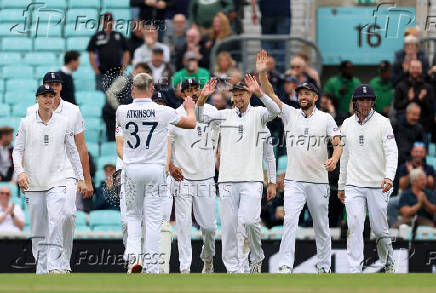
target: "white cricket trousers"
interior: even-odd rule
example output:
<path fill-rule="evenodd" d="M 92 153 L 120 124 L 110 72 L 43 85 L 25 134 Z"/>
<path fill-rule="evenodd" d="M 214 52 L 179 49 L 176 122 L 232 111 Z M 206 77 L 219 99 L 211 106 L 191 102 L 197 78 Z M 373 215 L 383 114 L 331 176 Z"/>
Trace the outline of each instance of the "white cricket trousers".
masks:
<path fill-rule="evenodd" d="M 263 187 L 263 182 L 239 182 L 235 183 L 219 183 L 220 211 L 222 230 L 222 260 L 228 272 L 238 272 L 241 270 L 238 257 L 238 223 L 239 220 L 247 235 L 250 246 L 250 261 L 253 263 L 260 263 L 264 258 L 264 254 L 261 245 L 261 231 L 260 226 L 261 202 Z"/>
<path fill-rule="evenodd" d="M 63 213 L 65 218 L 62 231 L 63 233 L 63 261 L 62 270 L 71 270 L 70 264 L 73 246 L 73 241 L 75 228 L 76 212 L 77 211 L 76 206 L 77 184 L 77 180 L 74 178 L 67 178 L 66 183 L 66 196 L 65 200 Z"/>
<path fill-rule="evenodd" d="M 120 207 L 120 211 L 122 228 L 122 232 L 123 236 L 122 235 L 123 243 L 124 247 L 126 247 L 127 237 L 127 214 L 126 216 L 127 211 L 126 202 L 124 178 L 124 170 L 122 170 L 121 172 L 121 176 L 120 183 L 121 181 L 120 196 L 119 194 L 120 200 L 120 204 L 119 202 Z"/>
<path fill-rule="evenodd" d="M 285 265 L 293 269 L 295 257 L 295 243 L 297 227 L 300 214 L 306 202 L 313 220 L 313 226 L 315 234 L 318 261 L 317 268 L 323 268 L 327 271 L 330 271 L 331 261 L 331 238 L 330 234 L 328 214 L 329 194 L 329 185 L 285 180 L 284 199 L 284 222 L 283 233 L 280 248 L 280 258 L 279 267 Z"/>
<path fill-rule="evenodd" d="M 155 164 L 131 164 L 125 166 L 125 175 L 126 179 L 130 183 L 124 183 L 130 185 L 132 190 L 125 188 L 126 206 L 126 211 L 128 226 L 128 231 L 125 254 L 125 259 L 131 264 L 138 262 L 142 264 L 145 273 L 159 273 L 160 245 L 160 234 L 162 218 L 161 205 L 161 193 L 164 197 L 166 192 L 165 175 L 165 170 L 164 166 Z M 141 237 L 143 233 L 141 226 L 142 219 L 144 219 L 145 230 L 144 241 L 141 249 Z"/>
<path fill-rule="evenodd" d="M 32 253 L 37 263 L 36 270 L 36 274 L 45 274 L 52 270 L 61 270 L 63 263 L 63 244 L 62 233 L 64 218 L 63 208 L 66 198 L 66 187 L 54 187 L 47 191 L 43 191 L 25 192 L 26 200 L 29 210 L 31 235 L 32 239 Z"/>
<path fill-rule="evenodd" d="M 241 222 L 241 220 L 239 220 L 238 225 L 237 242 L 238 240 L 238 254 L 239 268 L 240 266 L 239 272 L 242 273 L 250 273 L 249 259 L 250 249 L 250 245 L 246 231 Z M 260 226 L 260 223 L 257 224 Z"/>
<path fill-rule="evenodd" d="M 393 249 L 387 221 L 387 206 L 392 189 L 384 194 L 381 188 L 365 188 L 350 186 L 345 186 L 345 203 L 347 215 L 348 234 L 347 241 L 347 255 L 350 273 L 361 273 L 363 265 L 364 257 L 363 251 L 364 247 L 363 237 L 364 223 L 366 216 L 366 211 L 368 207 L 371 231 L 376 235 L 377 250 L 380 261 L 385 264 L 393 264 Z"/>
<path fill-rule="evenodd" d="M 175 184 L 174 193 L 175 202 L 176 227 L 178 248 L 179 253 L 180 271 L 185 270 L 190 270 L 192 259 L 191 235 L 192 231 L 192 209 L 193 209 L 195 219 L 199 226 L 202 233 L 203 245 L 200 257 L 203 261 L 210 261 L 215 255 L 215 242 L 216 220 L 215 212 L 216 194 L 215 180 L 211 178 L 206 180 L 196 181 L 184 180 L 180 182 L 172 180 L 172 184 Z"/>

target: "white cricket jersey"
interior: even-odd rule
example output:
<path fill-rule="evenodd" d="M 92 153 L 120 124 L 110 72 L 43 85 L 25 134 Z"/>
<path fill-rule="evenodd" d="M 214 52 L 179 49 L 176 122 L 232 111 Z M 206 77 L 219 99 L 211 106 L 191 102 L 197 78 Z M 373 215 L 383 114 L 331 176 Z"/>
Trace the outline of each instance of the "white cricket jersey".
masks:
<path fill-rule="evenodd" d="M 358 120 L 356 114 L 346 119 L 342 125 L 341 130 L 343 137 L 342 141 L 343 149 L 340 166 L 340 175 L 338 185 L 338 190 L 344 190 L 345 185 L 360 187 L 380 188 L 384 178 L 387 178 L 393 181 L 395 176 L 398 160 L 398 151 L 391 124 L 389 120 L 373 110 L 365 121 L 361 124 Z"/>
<path fill-rule="evenodd" d="M 74 133 L 65 117 L 55 113 L 47 124 L 44 124 L 36 111 L 32 116 L 32 114 L 22 119 L 17 134 L 13 154 L 14 165 L 17 175 L 25 171 L 30 180 L 29 191 L 45 191 L 57 186 L 65 186 L 66 182 L 67 174 L 65 167 L 65 162 L 68 158 L 74 170 L 74 179 L 83 180 L 83 174 L 82 167 L 75 143 L 74 138 Z M 24 154 L 24 167 L 22 167 L 22 162 Z"/>
<path fill-rule="evenodd" d="M 123 167 L 123 161 L 118 155 L 117 157 L 116 166 L 116 170 L 123 169 L 124 165 Z M 115 135 L 116 137 L 120 137 L 121 136 L 122 138 L 122 132 L 119 126 L 116 125 L 115 128 Z"/>
<path fill-rule="evenodd" d="M 117 125 L 121 128 L 124 139 L 123 158 L 124 165 L 133 164 L 155 164 L 166 165 L 167 159 L 168 129 L 169 124 L 175 125 L 180 122 L 181 116 L 175 110 L 167 106 L 163 106 L 153 102 L 150 98 L 136 98 L 131 104 L 119 106 L 116 113 Z"/>
<path fill-rule="evenodd" d="M 169 126 L 169 136 L 170 142 L 174 148 L 173 152 L 174 156 L 174 163 L 176 167 L 181 168 L 184 177 L 189 180 L 204 180 L 214 177 L 215 173 L 215 159 L 214 144 L 216 143 L 217 135 L 219 131 L 218 127 L 207 124 L 197 122 L 195 129 L 183 129 L 173 126 Z M 218 110 L 213 106 L 205 103 L 204 108 L 204 113 L 207 115 L 212 115 Z M 181 106 L 175 110 L 181 115 L 186 116 L 186 111 L 183 106 Z"/>
<path fill-rule="evenodd" d="M 84 125 L 84 121 L 79 107 L 67 101 L 61 99 L 58 108 L 53 112 L 64 116 L 67 120 L 75 136 L 76 135 L 82 133 L 85 129 Z M 65 173 L 68 178 L 76 178 L 70 161 L 66 158 L 65 165 Z M 35 104 L 27 108 L 26 116 L 32 115 L 38 111 L 38 104 Z"/>
<path fill-rule="evenodd" d="M 268 138 L 268 130 L 266 127 L 266 123 L 274 118 L 275 115 L 270 113 L 265 107 L 256 107 L 248 106 L 246 113 L 240 113 L 237 108 L 221 110 L 209 115 L 203 113 L 203 107 L 197 107 L 197 116 L 200 122 L 220 125 L 220 132 L 221 136 L 220 145 L 220 165 L 218 182 L 263 182 L 264 180 L 262 161 L 264 140 Z"/>
<path fill-rule="evenodd" d="M 331 115 L 321 111 L 314 107 L 312 114 L 308 118 L 302 110 L 283 104 L 280 116 L 283 120 L 286 139 L 287 154 L 288 160 L 285 178 L 287 180 L 315 183 L 328 183 L 328 171 L 325 169 L 324 164 L 328 158 L 328 152 L 327 145 L 330 138 L 341 135 L 340 131 Z"/>

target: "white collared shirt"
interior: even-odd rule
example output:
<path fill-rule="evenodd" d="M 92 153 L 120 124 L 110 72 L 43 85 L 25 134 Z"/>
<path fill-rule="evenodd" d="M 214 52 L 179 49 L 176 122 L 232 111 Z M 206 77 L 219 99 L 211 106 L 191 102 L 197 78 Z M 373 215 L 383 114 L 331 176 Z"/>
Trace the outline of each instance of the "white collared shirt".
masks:
<path fill-rule="evenodd" d="M 85 128 L 83 118 L 79 107 L 67 101 L 61 99 L 59 105 L 54 112 L 55 113 L 64 116 L 67 120 L 71 129 L 73 130 L 73 134 L 76 135 L 84 132 Z M 70 161 L 66 158 L 65 165 L 65 170 L 67 178 L 76 178 L 72 167 Z M 35 104 L 27 108 L 26 117 L 38 111 L 38 104 Z"/>
<path fill-rule="evenodd" d="M 116 124 L 120 129 L 124 138 L 123 157 L 124 165 L 129 164 L 154 164 L 165 165 L 167 160 L 168 128 L 169 123 L 175 125 L 179 123 L 181 116 L 176 110 L 167 106 L 163 106 L 153 102 L 150 98 L 136 98 L 131 104 L 119 106 L 116 113 Z"/>
<path fill-rule="evenodd" d="M 66 185 L 67 171 L 65 167 L 65 161 L 68 159 L 71 164 L 74 174 L 74 179 L 83 180 L 83 173 L 79 155 L 75 144 L 73 131 L 65 117 L 59 114 L 54 113 L 48 123 L 43 123 L 39 115 L 37 110 L 34 113 L 22 119 L 16 137 L 13 153 L 14 168 L 17 175 L 25 171 L 29 178 L 30 182 L 28 191 L 46 191 L 53 187 Z M 22 166 L 23 154 L 24 156 L 24 163 Z"/>
<path fill-rule="evenodd" d="M 328 184 L 328 173 L 324 167 L 324 163 L 328 158 L 328 152 L 327 145 L 330 139 L 341 134 L 338 127 L 330 114 L 320 111 L 315 106 L 309 117 L 301 110 L 282 103 L 282 112 L 279 116 L 284 122 L 287 153 L 288 161 L 285 179 L 295 181 Z"/>

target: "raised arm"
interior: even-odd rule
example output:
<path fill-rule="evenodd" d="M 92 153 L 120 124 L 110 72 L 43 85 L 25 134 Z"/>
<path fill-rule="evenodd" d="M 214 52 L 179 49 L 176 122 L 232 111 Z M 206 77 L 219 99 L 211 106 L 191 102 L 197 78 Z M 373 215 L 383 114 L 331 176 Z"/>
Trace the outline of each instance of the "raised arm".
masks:
<path fill-rule="evenodd" d="M 279 107 L 281 111 L 282 109 L 282 105 L 283 103 L 274 92 L 272 85 L 269 81 L 268 79 L 267 68 L 267 59 L 268 55 L 266 50 L 262 50 L 257 54 L 256 59 L 256 69 L 259 74 L 259 79 L 261 86 L 262 91 L 265 92 Z"/>
<path fill-rule="evenodd" d="M 280 112 L 280 109 L 278 105 L 274 102 L 272 100 L 268 95 L 264 94 L 260 87 L 260 86 L 252 75 L 247 74 L 244 79 L 244 83 L 245 82 L 247 86 L 245 88 L 246 90 L 259 97 L 259 98 L 265 106 L 267 110 L 262 116 L 262 123 L 265 124 L 270 121 L 276 117 L 277 117 Z"/>
<path fill-rule="evenodd" d="M 207 100 L 215 91 L 217 80 L 215 79 L 210 79 L 204 86 L 201 92 L 195 107 L 195 114 L 198 122 L 203 123 L 210 124 L 210 126 L 216 126 L 220 125 L 222 121 L 221 116 L 221 111 L 216 111 L 207 115 L 204 112 L 204 105 Z"/>

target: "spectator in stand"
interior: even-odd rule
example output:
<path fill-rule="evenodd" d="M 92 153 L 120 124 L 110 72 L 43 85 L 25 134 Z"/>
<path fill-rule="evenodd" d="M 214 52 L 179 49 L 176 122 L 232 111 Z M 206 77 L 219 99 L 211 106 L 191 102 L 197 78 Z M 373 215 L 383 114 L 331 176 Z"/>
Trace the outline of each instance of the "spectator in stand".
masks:
<path fill-rule="evenodd" d="M 337 100 L 335 96 L 331 94 L 325 94 L 321 96 L 320 103 L 320 110 L 328 113 L 333 117 L 335 121 L 337 126 L 341 126 L 344 121 L 348 116 L 346 113 L 337 110 L 338 108 L 338 104 Z"/>
<path fill-rule="evenodd" d="M 309 77 L 316 81 L 317 86 L 320 87 L 321 84 L 318 71 L 312 67 L 311 66 L 311 61 L 308 55 L 304 53 L 300 53 L 295 56 L 301 57 L 305 62 L 305 66 L 303 70 Z"/>
<path fill-rule="evenodd" d="M 231 71 L 229 78 L 229 84 L 233 86 L 234 84 L 238 84 L 238 83 L 242 82 L 243 78 L 241 71 L 237 70 L 239 69 L 235 69 Z"/>
<path fill-rule="evenodd" d="M 121 33 L 113 31 L 113 27 L 114 21 L 111 13 L 105 12 L 103 19 L 103 30 L 96 33 L 94 35 L 90 40 L 87 50 L 89 53 L 89 61 L 96 75 L 96 90 L 106 91 L 112 82 L 124 69 L 129 63 L 130 57 L 127 41 Z"/>
<path fill-rule="evenodd" d="M 393 106 L 396 111 L 396 116 L 399 117 L 403 115 L 406 108 L 409 103 L 414 102 L 418 104 L 421 108 L 421 113 L 420 122 L 426 131 L 430 131 L 434 118 L 434 98 L 432 86 L 424 80 L 422 73 L 422 62 L 417 59 L 410 61 L 410 65 L 408 78 L 402 80 L 395 88 L 395 93 Z"/>
<path fill-rule="evenodd" d="M 422 141 L 426 142 L 426 135 L 425 131 L 423 127 L 419 122 L 421 113 L 421 107 L 413 101 L 407 106 L 406 110 L 405 117 L 400 119 L 392 119 L 392 125 L 394 134 L 398 148 L 399 155 L 398 160 L 399 165 L 403 164 L 409 158 L 411 148 L 412 149 L 414 142 L 418 141 Z"/>
<path fill-rule="evenodd" d="M 134 55 L 133 63 L 134 65 L 140 62 L 147 62 L 151 60 L 152 54 L 153 49 L 162 49 L 164 54 L 164 61 L 168 63 L 170 62 L 170 54 L 169 47 L 165 44 L 158 42 L 158 32 L 155 26 L 149 25 L 144 25 L 144 43 L 140 47 L 135 50 Z"/>
<path fill-rule="evenodd" d="M 256 2 L 258 2 L 261 15 L 260 23 L 261 25 L 261 34 L 266 35 L 273 34 L 290 35 L 291 31 L 291 0 L 277 0 L 273 1 L 267 0 L 251 0 L 251 15 L 253 24 L 257 24 L 258 20 L 258 16 L 256 12 Z M 262 48 L 268 51 L 272 50 L 276 50 L 284 52 L 285 48 L 285 42 L 274 42 L 262 41 Z M 277 60 L 279 72 L 280 71 L 284 72 L 285 66 L 284 54 L 273 57 Z"/>
<path fill-rule="evenodd" d="M 395 53 L 393 67 L 392 77 L 394 86 L 395 86 L 404 79 L 408 78 L 408 74 L 410 69 L 410 62 L 417 59 L 421 61 L 422 63 L 423 72 L 427 73 L 429 69 L 429 65 L 425 51 L 418 48 L 418 37 L 416 34 L 412 34 L 408 33 L 404 38 L 404 47 L 396 52 Z"/>
<path fill-rule="evenodd" d="M 186 34 L 186 43 L 184 47 L 180 49 L 175 52 L 175 66 L 177 71 L 182 69 L 184 65 L 183 64 L 183 58 L 187 51 L 192 51 L 196 53 L 200 58 L 199 63 L 200 67 L 209 68 L 209 49 L 205 48 L 204 41 L 201 37 L 199 30 L 195 27 L 191 27 Z"/>
<path fill-rule="evenodd" d="M 119 210 L 119 207 L 112 204 L 108 198 L 108 190 L 111 190 L 113 187 L 113 175 L 116 170 L 116 166 L 112 164 L 106 164 L 104 167 L 105 177 L 105 181 L 102 181 L 100 185 L 96 190 L 95 194 L 92 198 L 93 202 L 93 210 Z"/>
<path fill-rule="evenodd" d="M 140 73 L 147 73 L 152 74 L 152 71 L 146 63 L 137 63 L 134 67 L 132 74 L 120 76 L 113 82 L 111 86 L 106 92 L 106 103 L 102 110 L 102 117 L 105 122 L 106 126 L 106 136 L 108 141 L 115 141 L 115 127 L 116 111 L 119 105 L 125 105 L 130 104 L 133 100 L 131 96 L 131 87 L 133 82 L 133 78 Z"/>
<path fill-rule="evenodd" d="M 164 61 L 164 53 L 162 49 L 158 48 L 152 50 L 152 56 L 151 60 L 147 62 L 147 65 L 151 68 L 153 80 L 156 83 L 164 84 L 169 85 L 171 81 L 173 75 L 173 71 L 171 67 L 168 63 Z"/>
<path fill-rule="evenodd" d="M 212 95 L 212 101 L 213 107 L 214 105 L 217 110 L 221 110 L 225 109 L 230 108 L 228 105 L 228 100 L 227 96 L 224 91 L 219 91 Z"/>
<path fill-rule="evenodd" d="M 319 86 L 316 80 L 309 76 L 309 74 L 305 71 L 307 67 L 307 65 L 305 61 L 302 57 L 296 56 L 291 60 L 290 65 L 290 69 L 285 72 L 285 74 L 294 76 L 298 79 L 299 83 L 305 83 L 303 82 L 311 83 L 315 85 L 319 88 Z"/>
<path fill-rule="evenodd" d="M 11 195 L 11 189 L 7 186 L 2 186 L 0 189 L 0 233 L 16 233 L 21 232 L 25 224 L 25 219 L 24 214 L 21 208 L 13 203 L 10 203 Z"/>
<path fill-rule="evenodd" d="M 213 24 L 208 35 L 204 37 L 203 41 L 207 50 L 209 50 L 208 55 L 210 55 L 210 52 L 217 42 L 219 42 L 229 37 L 232 33 L 230 23 L 228 18 L 223 12 L 218 12 L 215 16 L 213 20 Z M 231 54 L 236 61 L 241 61 L 241 54 L 236 54 L 234 53 L 240 49 L 240 44 L 239 40 L 228 43 L 222 44 L 216 52 L 218 54 L 222 52 L 227 52 Z"/>
<path fill-rule="evenodd" d="M 394 225 L 394 228 L 398 228 L 402 224 L 411 225 L 414 216 L 417 215 L 416 224 L 419 226 L 429 226 L 434 227 L 434 218 L 436 214 L 436 194 L 430 190 L 426 189 L 427 183 L 427 178 L 422 169 L 411 169 L 410 174 L 411 188 L 404 191 L 400 196 L 399 202 L 401 219 Z"/>
<path fill-rule="evenodd" d="M 433 166 L 426 164 L 425 160 L 426 156 L 426 150 L 424 142 L 415 142 L 413 147 L 411 151 L 411 158 L 403 164 L 402 164 L 398 170 L 399 182 L 399 187 L 401 191 L 403 191 L 410 187 L 410 174 L 411 170 L 416 169 L 420 169 L 426 174 L 427 178 L 426 183 L 427 181 L 426 188 L 432 190 L 433 190 L 434 186 L 434 171 Z"/>
<path fill-rule="evenodd" d="M 394 94 L 394 88 L 391 79 L 391 67 L 389 61 L 385 60 L 379 64 L 379 75 L 371 80 L 369 84 L 373 89 L 377 97 L 377 102 L 375 105 L 375 110 L 381 114 L 387 117 L 391 111 Z"/>
<path fill-rule="evenodd" d="M 221 52 L 217 57 L 216 61 L 215 70 L 214 76 L 218 78 L 226 79 L 230 77 L 230 74 L 234 67 L 234 63 L 235 63 L 230 54 L 226 52 Z"/>
<path fill-rule="evenodd" d="M 76 51 L 72 50 L 65 53 L 64 60 L 64 66 L 62 66 L 59 72 L 63 81 L 62 90 L 60 94 L 63 100 L 64 100 L 76 105 L 75 92 L 75 88 L 73 78 L 71 74 L 77 70 L 80 64 L 80 53 Z"/>
<path fill-rule="evenodd" d="M 298 101 L 297 93 L 295 91 L 299 83 L 298 79 L 295 77 L 291 75 L 285 75 L 284 80 L 283 87 L 283 91 L 281 95 L 279 97 L 282 102 L 288 105 L 292 106 L 296 108 L 300 108 Z"/>
<path fill-rule="evenodd" d="M 232 30 L 235 34 L 239 35 L 239 34 L 243 33 L 243 23 L 242 21 L 244 17 L 244 9 L 245 1 L 243 0 L 233 0 L 234 11 L 230 12 L 228 16 L 231 23 Z"/>
<path fill-rule="evenodd" d="M 7 126 L 0 127 L 0 181 L 15 181 L 15 177 L 12 157 L 13 145 L 12 147 L 13 135 L 14 129 Z"/>
<path fill-rule="evenodd" d="M 347 60 L 346 61 L 342 61 L 339 67 L 340 71 L 338 75 L 330 78 L 327 81 L 324 88 L 324 93 L 332 94 L 336 96 L 338 100 L 339 105 L 338 110 L 345 113 L 350 113 L 354 111 L 352 111 L 351 100 L 353 91 L 357 86 L 361 84 L 361 81 L 353 75 L 353 65 L 351 61 Z"/>
<path fill-rule="evenodd" d="M 210 78 L 208 70 L 199 66 L 199 57 L 196 53 L 192 51 L 187 51 L 184 57 L 184 68 L 181 70 L 175 73 L 172 82 L 172 87 L 177 88 L 184 80 L 189 79 L 193 79 L 200 83 L 201 89 Z"/>
<path fill-rule="evenodd" d="M 281 92 L 283 87 L 283 83 L 284 75 L 280 72 L 276 70 L 275 61 L 274 57 L 270 55 L 268 55 L 267 60 L 267 69 L 268 79 L 270 82 L 272 86 L 274 91 L 277 93 Z"/>
<path fill-rule="evenodd" d="M 128 40 L 128 45 L 130 56 L 134 56 L 134 54 L 135 50 L 144 44 L 144 27 L 143 22 L 139 21 L 141 20 L 135 19 L 137 20 L 133 21 L 132 26 L 131 36 Z"/>
<path fill-rule="evenodd" d="M 159 33 L 159 41 L 161 42 L 163 41 L 164 33 L 166 29 L 165 22 L 165 17 L 166 9 L 172 4 L 173 0 L 130 0 L 130 6 L 133 7 L 139 8 L 139 18 L 143 23 L 147 25 L 154 25 Z"/>
<path fill-rule="evenodd" d="M 166 34 L 164 43 L 169 44 L 170 49 L 171 53 L 171 59 L 174 60 L 175 56 L 175 52 L 183 50 L 186 43 L 187 20 L 184 14 L 175 14 L 172 21 L 172 30 L 171 34 L 167 33 Z"/>
<path fill-rule="evenodd" d="M 234 11 L 233 0 L 210 0 L 206 1 L 200 0 L 191 0 L 189 8 L 189 20 L 193 25 L 197 27 L 202 35 L 206 35 L 208 31 L 211 27 L 215 16 L 218 12 L 222 12 L 227 15 Z"/>

